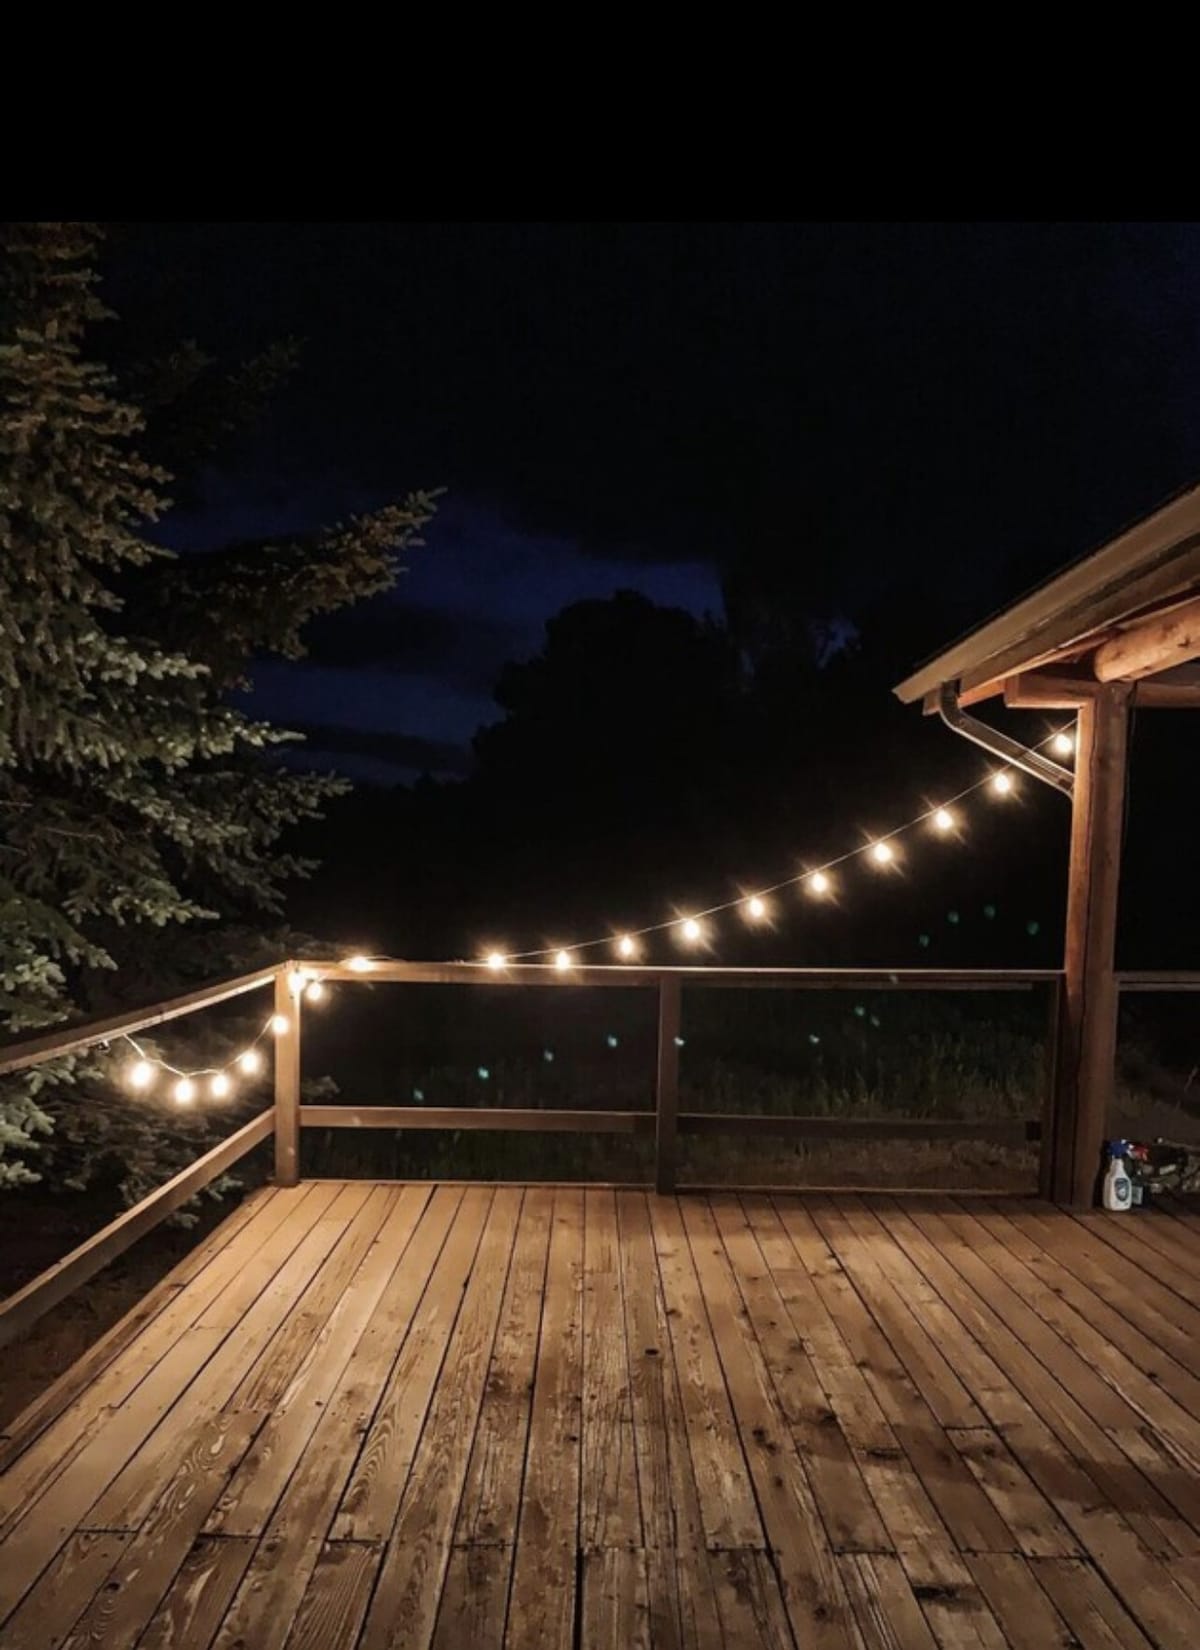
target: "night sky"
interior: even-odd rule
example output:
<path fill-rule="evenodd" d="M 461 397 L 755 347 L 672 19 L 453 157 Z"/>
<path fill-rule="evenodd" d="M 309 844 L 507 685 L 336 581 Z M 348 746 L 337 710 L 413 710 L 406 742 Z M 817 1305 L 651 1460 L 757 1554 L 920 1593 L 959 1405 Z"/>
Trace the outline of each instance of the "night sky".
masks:
<path fill-rule="evenodd" d="M 233 466 L 207 478 L 198 506 L 171 514 L 169 542 L 196 551 L 236 538 L 309 529 L 425 486 L 448 489 L 438 518 L 397 591 L 319 626 L 306 663 L 262 666 L 255 679 L 254 709 L 310 732 L 310 750 L 361 777 L 385 782 L 466 771 L 471 733 L 497 714 L 489 693 L 502 663 L 535 651 L 546 619 L 569 601 L 630 588 L 697 613 L 717 612 L 744 565 L 775 567 L 806 586 L 837 622 L 853 626 L 859 605 L 916 576 L 939 584 L 968 621 L 1111 534 L 1200 473 L 1200 229 L 1194 226 L 987 225 L 983 226 L 188 224 L 117 225 L 109 239 L 106 297 L 123 317 L 123 347 L 147 351 L 189 337 L 228 360 L 288 335 L 302 340 L 302 364 L 263 430 Z"/>

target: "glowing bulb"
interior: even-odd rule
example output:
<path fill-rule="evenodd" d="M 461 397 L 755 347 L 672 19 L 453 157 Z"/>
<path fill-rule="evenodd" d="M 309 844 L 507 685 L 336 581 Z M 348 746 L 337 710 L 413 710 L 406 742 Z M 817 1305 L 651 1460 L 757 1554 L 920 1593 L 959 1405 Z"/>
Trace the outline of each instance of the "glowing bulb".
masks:
<path fill-rule="evenodd" d="M 310 1002 L 319 1002 L 324 999 L 327 990 L 321 981 L 314 979 L 308 983 L 304 993 L 306 999 Z"/>
<path fill-rule="evenodd" d="M 131 1064 L 126 1070 L 126 1080 L 130 1088 L 137 1091 L 149 1089 L 155 1080 L 156 1070 L 152 1063 L 144 1059 L 139 1059 Z"/>
<path fill-rule="evenodd" d="M 1073 737 L 1069 732 L 1061 731 L 1053 738 L 1052 748 L 1055 753 L 1061 756 L 1068 757 L 1073 754 L 1075 746 Z"/>
<path fill-rule="evenodd" d="M 230 1095 L 232 1087 L 229 1077 L 224 1072 L 217 1072 L 211 1079 L 209 1087 L 211 1096 L 216 1099 L 224 1099 Z"/>
<path fill-rule="evenodd" d="M 1010 793 L 1013 787 L 1012 777 L 1007 772 L 999 771 L 993 777 L 991 783 L 993 791 L 1000 795 L 1006 795 Z"/>
<path fill-rule="evenodd" d="M 940 808 L 933 814 L 933 822 L 937 830 L 941 832 L 948 832 L 954 829 L 956 822 L 955 817 L 951 811 L 945 808 Z"/>
<path fill-rule="evenodd" d="M 821 871 L 815 871 L 807 880 L 807 886 L 812 895 L 822 896 L 828 893 L 831 887 L 831 881 L 827 874 Z"/>
<path fill-rule="evenodd" d="M 684 939 L 690 943 L 698 943 L 702 937 L 703 931 L 701 923 L 695 918 L 690 917 L 683 920 L 680 924 L 680 931 Z"/>
<path fill-rule="evenodd" d="M 635 956 L 637 952 L 637 944 L 633 937 L 627 934 L 621 936 L 616 943 L 617 954 L 624 959 L 629 959 Z"/>
<path fill-rule="evenodd" d="M 299 996 L 303 990 L 309 978 L 308 971 L 301 969 L 295 969 L 289 972 L 288 979 L 289 988 L 293 996 Z"/>
<path fill-rule="evenodd" d="M 290 1022 L 287 1017 L 279 1012 L 271 1016 L 268 1027 L 275 1036 L 283 1036 L 289 1029 Z"/>
<path fill-rule="evenodd" d="M 358 973 L 370 972 L 374 965 L 370 958 L 360 954 L 356 954 L 345 959 L 344 966 L 351 971 Z"/>
<path fill-rule="evenodd" d="M 196 1084 L 191 1078 L 183 1076 L 173 1085 L 172 1096 L 176 1103 L 182 1105 L 190 1104 L 194 1100 L 196 1092 Z"/>
<path fill-rule="evenodd" d="M 486 956 L 486 965 L 491 971 L 496 972 L 502 971 L 507 966 L 507 958 L 499 952 L 493 951 Z"/>
<path fill-rule="evenodd" d="M 754 921 L 761 921 L 767 916 L 767 903 L 761 896 L 752 895 L 744 903 L 744 910 L 748 919 Z"/>
<path fill-rule="evenodd" d="M 253 1047 L 244 1051 L 238 1058 L 236 1062 L 239 1070 L 246 1075 L 254 1075 L 262 1069 L 262 1057 L 258 1050 Z"/>
<path fill-rule="evenodd" d="M 566 971 L 572 968 L 574 961 L 572 954 L 568 950 L 562 949 L 557 952 L 554 961 L 555 968 L 560 971 Z"/>
<path fill-rule="evenodd" d="M 871 856 L 877 864 L 886 865 L 894 859 L 894 851 L 890 844 L 883 839 L 874 843 L 871 848 Z"/>

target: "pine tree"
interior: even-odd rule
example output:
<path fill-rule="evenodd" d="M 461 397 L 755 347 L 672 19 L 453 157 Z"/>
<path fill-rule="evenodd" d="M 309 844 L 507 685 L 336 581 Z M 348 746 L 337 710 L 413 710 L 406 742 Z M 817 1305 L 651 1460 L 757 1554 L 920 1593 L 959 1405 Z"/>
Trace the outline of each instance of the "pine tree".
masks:
<path fill-rule="evenodd" d="M 169 475 L 138 455 L 143 415 L 120 396 L 111 372 L 85 356 L 88 328 L 107 314 L 96 293 L 97 230 L 87 224 L 8 225 L 0 259 L 0 1036 L 53 1023 L 98 1000 L 119 1001 L 134 957 L 154 957 L 157 974 L 181 973 L 180 956 L 228 962 L 263 941 L 264 926 L 282 912 L 284 884 L 307 867 L 278 846 L 289 825 L 316 814 L 341 781 L 284 768 L 277 758 L 294 736 L 247 715 L 230 701 L 254 659 L 266 652 L 297 657 L 308 618 L 387 588 L 396 576 L 396 553 L 415 543 L 434 506 L 428 493 L 293 544 L 244 546 L 193 558 L 174 558 L 154 542 L 153 529 L 168 506 Z M 27 1180 L 60 1095 L 74 1108 L 112 1104 L 105 1059 L 94 1056 L 0 1085 L 0 1186 Z M 184 384 L 195 384 L 204 363 L 192 350 L 182 357 Z M 207 944 L 181 943 L 181 932 L 208 936 Z"/>

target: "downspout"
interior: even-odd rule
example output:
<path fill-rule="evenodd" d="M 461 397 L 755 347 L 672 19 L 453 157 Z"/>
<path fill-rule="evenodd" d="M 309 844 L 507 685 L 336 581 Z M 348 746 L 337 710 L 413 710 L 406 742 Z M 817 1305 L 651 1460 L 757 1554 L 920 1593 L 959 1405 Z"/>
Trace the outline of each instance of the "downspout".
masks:
<path fill-rule="evenodd" d="M 937 707 L 940 718 L 947 727 L 1070 798 L 1074 795 L 1074 774 L 1040 753 L 970 715 L 960 707 L 956 684 L 944 682 L 939 691 Z"/>

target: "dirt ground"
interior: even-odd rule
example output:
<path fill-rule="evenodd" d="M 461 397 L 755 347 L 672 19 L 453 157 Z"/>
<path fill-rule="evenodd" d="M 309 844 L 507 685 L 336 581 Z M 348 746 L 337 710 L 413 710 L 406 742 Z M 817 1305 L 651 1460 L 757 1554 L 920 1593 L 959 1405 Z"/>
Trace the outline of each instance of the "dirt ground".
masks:
<path fill-rule="evenodd" d="M 221 1204 L 204 1202 L 195 1227 L 160 1226 L 75 1292 L 0 1353 L 0 1430 L 77 1358 L 195 1246 L 238 1203 L 236 1197 Z M 63 1199 L 36 1187 L 0 1195 L 0 1300 L 7 1297 L 101 1227 L 119 1211 L 84 1194 Z"/>

